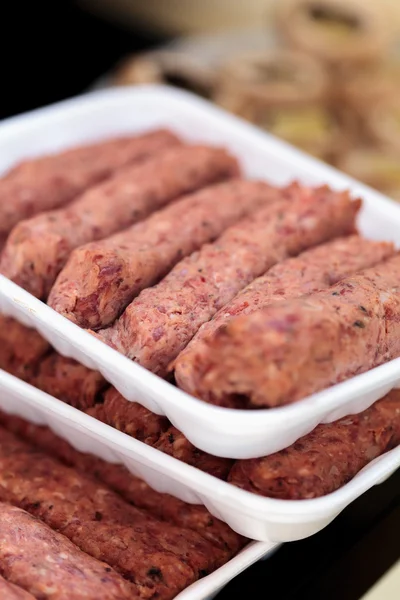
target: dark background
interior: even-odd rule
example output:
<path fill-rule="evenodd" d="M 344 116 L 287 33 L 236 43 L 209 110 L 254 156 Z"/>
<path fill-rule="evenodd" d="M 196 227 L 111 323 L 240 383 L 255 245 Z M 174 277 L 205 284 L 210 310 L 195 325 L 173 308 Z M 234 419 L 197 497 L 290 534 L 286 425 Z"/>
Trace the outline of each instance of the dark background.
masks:
<path fill-rule="evenodd" d="M 80 9 L 73 0 L 4 0 L 0 2 L 1 44 L 1 57 L 0 119 L 61 100 L 83 92 L 91 83 L 108 70 L 127 54 L 148 48 L 164 41 L 139 29 L 133 32 L 116 24 L 109 23 Z"/>
<path fill-rule="evenodd" d="M 400 558 L 400 470 L 383 484 L 372 489 L 353 503 L 327 527 L 319 533 L 304 540 L 283 545 L 277 552 L 264 562 L 258 562 L 234 580 L 218 595 L 217 600 L 229 600 L 233 597 L 250 599 L 263 598 L 270 600 L 359 600 L 385 573 Z"/>
<path fill-rule="evenodd" d="M 71 0 L 8 0 L 7 6 L 0 7 L 0 21 L 2 25 L 0 118 L 4 118 L 61 100 L 83 92 L 128 53 L 149 48 L 165 41 L 139 29 L 133 32 L 84 12 Z M 383 485 L 375 488 L 354 503 L 327 528 L 319 534 L 303 541 L 285 545 L 267 561 L 258 563 L 230 583 L 218 596 L 218 600 L 227 600 L 233 596 L 253 598 L 258 597 L 285 600 L 358 600 L 385 572 L 400 556 L 400 471 Z"/>

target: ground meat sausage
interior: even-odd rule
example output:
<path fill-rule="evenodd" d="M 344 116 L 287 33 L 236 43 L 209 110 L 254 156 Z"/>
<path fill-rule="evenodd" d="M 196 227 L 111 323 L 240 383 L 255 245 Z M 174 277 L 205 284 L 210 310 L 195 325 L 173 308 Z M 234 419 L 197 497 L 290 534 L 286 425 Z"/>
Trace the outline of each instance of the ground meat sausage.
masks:
<path fill-rule="evenodd" d="M 214 545 L 227 551 L 233 556 L 244 544 L 246 540 L 229 528 L 226 524 L 212 516 L 204 506 L 188 504 L 172 496 L 154 491 L 144 481 L 133 475 L 122 465 L 111 464 L 89 454 L 84 454 L 78 451 L 48 428 L 32 424 L 18 417 L 5 414 L 0 411 L 0 423 L 9 430 L 22 437 L 50 455 L 55 456 L 63 462 L 97 478 L 109 487 L 123 496 L 125 500 L 163 520 L 186 529 L 194 530 Z M 101 404 L 94 408 L 101 408 Z"/>
<path fill-rule="evenodd" d="M 35 600 L 35 597 L 21 588 L 7 581 L 2 577 L 0 575 L 0 598 L 3 600 Z"/>
<path fill-rule="evenodd" d="M 10 179 L 31 178 L 47 175 L 50 179 L 53 172 L 60 174 L 61 170 L 65 177 L 72 177 L 71 171 L 75 170 L 88 178 L 101 171 L 111 172 L 126 165 L 139 160 L 144 160 L 148 157 L 171 146 L 183 144 L 178 136 L 167 129 L 155 129 L 148 132 L 135 135 L 115 137 L 92 143 L 70 147 L 62 151 L 33 158 L 28 158 L 16 164 L 5 173 L 4 178 Z"/>
<path fill-rule="evenodd" d="M 292 403 L 350 377 L 364 372 L 400 355 L 400 288 L 399 284 L 400 254 L 378 265 L 347 278 L 332 287 L 301 298 L 279 302 L 252 314 L 237 317 L 218 329 L 210 339 L 206 340 L 207 352 L 198 357 L 196 365 L 197 379 L 196 394 L 204 400 L 224 406 L 251 407 L 274 407 Z"/>
<path fill-rule="evenodd" d="M 221 149 L 203 146 L 179 146 L 168 150 L 138 165 L 129 166 L 118 172 L 109 180 L 89 190 L 64 209 L 44 213 L 17 225 L 10 235 L 1 257 L 0 272 L 19 284 L 35 296 L 45 300 L 58 274 L 65 264 L 72 250 L 80 245 L 109 236 L 145 218 L 151 213 L 172 201 L 179 196 L 209 184 L 237 175 L 238 171 L 236 160 Z"/>
<path fill-rule="evenodd" d="M 35 449 L 38 449 L 60 460 L 69 466 L 76 466 L 75 462 L 79 462 L 79 457 L 89 457 L 95 459 L 92 455 L 81 453 L 73 448 L 68 442 L 54 433 L 50 428 L 32 423 L 16 415 L 12 415 L 0 410 L 0 423 L 3 428 L 33 445 Z M 5 501 L 6 499 L 2 498 L 1 493 L 5 488 L 0 488 L 0 501 Z M 90 468 L 85 474 L 90 475 Z M 82 469 L 85 470 L 85 465 L 82 465 Z"/>
<path fill-rule="evenodd" d="M 263 458 L 236 461 L 228 479 L 231 483 L 248 491 L 273 498 L 294 500 L 314 498 L 333 492 L 349 481 L 365 466 L 371 461 L 400 443 L 400 390 L 394 390 L 367 410 L 356 415 L 351 415 L 333 423 L 321 425 L 286 449 Z"/>
<path fill-rule="evenodd" d="M 108 563 L 127 578 L 137 585 L 142 598 L 170 599 L 200 576 L 213 570 L 226 561 L 228 553 L 212 545 L 194 531 L 185 530 L 161 521 L 125 502 L 116 494 L 86 475 L 65 466 L 23 442 L 2 428 L 0 432 L 0 484 L 15 496 L 20 507 L 37 516 L 53 528 L 61 532 L 85 552 Z"/>
<path fill-rule="evenodd" d="M 51 351 L 50 344 L 39 335 L 36 331 L 21 324 L 13 318 L 0 315 L 0 368 L 26 381 L 30 381 L 34 375 L 36 368 L 44 356 Z"/>
<path fill-rule="evenodd" d="M 169 423 L 166 418 L 153 413 L 138 403 L 126 400 L 115 388 L 110 388 L 104 395 L 104 403 L 98 407 L 102 415 L 96 414 L 97 410 L 91 414 L 111 426 L 184 462 L 221 479 L 226 479 L 232 464 L 232 460 L 210 455 L 194 447 L 185 436 Z"/>
<path fill-rule="evenodd" d="M 252 313 L 275 302 L 312 293 L 335 284 L 342 279 L 360 270 L 376 264 L 394 254 L 394 247 L 391 243 L 370 241 L 357 236 L 350 236 L 346 238 L 341 238 L 306 251 L 298 256 L 279 263 L 273 267 L 263 276 L 258 278 L 236 295 L 234 299 L 222 308 L 211 321 L 205 323 L 175 361 L 175 380 L 180 387 L 189 393 L 196 394 L 197 384 L 197 375 L 195 367 L 199 357 L 208 349 L 204 343 L 219 327 L 235 317 Z"/>
<path fill-rule="evenodd" d="M 6 579 L 27 590 L 29 594 L 24 596 L 16 596 L 16 598 L 30 598 L 30 594 L 42 600 L 114 600 L 133 600 L 140 597 L 135 587 L 127 582 L 108 565 L 95 559 L 81 551 L 63 535 L 52 530 L 46 525 L 26 512 L 10 504 L 0 503 L 0 527 L 1 533 L 0 556 L 0 571 Z M 1 595 L 2 600 L 8 596 Z"/>
<path fill-rule="evenodd" d="M 60 274 L 49 298 L 49 305 L 74 322 L 84 327 L 96 329 L 109 325 L 142 289 L 157 282 L 175 264 L 182 258 L 220 235 L 222 231 L 261 205 L 270 204 L 281 198 L 282 192 L 262 182 L 237 180 L 211 187 L 186 197 L 127 230 L 110 238 L 78 248 L 71 256 L 65 268 Z"/>
<path fill-rule="evenodd" d="M 246 219 L 231 227 L 213 244 L 203 246 L 200 251 L 182 261 L 155 287 L 144 290 L 128 307 L 112 327 L 99 332 L 98 337 L 129 358 L 161 376 L 165 376 L 169 364 L 187 344 L 203 323 L 211 319 L 215 313 L 256 277 L 278 262 L 307 248 L 335 237 L 353 232 L 355 217 L 359 208 L 359 201 L 352 201 L 347 193 L 338 193 L 325 188 L 309 189 L 293 185 L 287 191 L 286 197 L 293 199 L 260 209 Z"/>
<path fill-rule="evenodd" d="M 210 455 L 194 447 L 185 436 L 169 423 L 166 418 L 153 413 L 138 403 L 126 400 L 115 388 L 110 388 L 104 395 L 104 403 L 98 407 L 102 415 L 98 415 L 96 410 L 90 414 L 100 419 L 109 425 L 182 461 L 198 468 L 221 479 L 226 479 L 232 464 L 232 460 Z"/>
<path fill-rule="evenodd" d="M 108 424 L 105 413 L 103 404 L 98 403 L 93 406 L 86 409 L 85 411 L 88 415 L 92 416 L 102 422 L 106 424 Z"/>
<path fill-rule="evenodd" d="M 92 466 L 92 470 L 98 478 L 120 494 L 127 500 L 139 508 L 144 509 L 157 517 L 181 527 L 193 530 L 218 547 L 228 551 L 230 556 L 235 555 L 244 545 L 247 540 L 235 532 L 226 524 L 211 515 L 204 506 L 186 503 L 170 495 L 160 493 L 155 491 L 142 480 L 132 475 L 124 466 L 107 463 L 98 459 L 93 459 L 97 462 Z"/>
<path fill-rule="evenodd" d="M 155 445 L 157 449 L 184 462 L 220 479 L 226 480 L 231 467 L 233 463 L 233 460 L 225 458 L 214 456 L 198 449 L 179 431 L 171 425 L 168 430 L 163 434 Z"/>
<path fill-rule="evenodd" d="M 50 345 L 36 331 L 25 326 L 11 318 L 0 315 L 0 368 L 32 384 L 49 394 L 71 405 L 84 410 L 93 405 L 101 396 L 108 384 L 100 373 L 89 369 L 72 359 L 64 357 L 52 350 Z"/>
<path fill-rule="evenodd" d="M 141 441 L 150 445 L 154 445 L 168 428 L 170 424 L 167 418 L 153 413 L 140 404 L 126 400 L 115 388 L 111 387 L 105 392 L 103 402 L 101 406 L 104 421 L 111 426 Z"/>
<path fill-rule="evenodd" d="M 128 164 L 141 161 L 170 146 L 180 144 L 178 138 L 167 130 L 156 130 L 143 135 L 117 138 L 91 145 L 70 149 L 62 153 L 25 161 L 12 169 L 0 182 L 0 194 L 2 201 L 0 205 L 0 244 L 4 242 L 9 232 L 20 220 L 28 218 L 40 212 L 64 206 L 86 189 L 110 176 L 114 171 Z"/>
<path fill-rule="evenodd" d="M 64 357 L 53 351 L 41 361 L 40 365 L 36 368 L 36 374 L 30 378 L 29 382 L 40 389 L 53 396 L 81 410 L 84 410 L 94 405 L 97 401 L 102 399 L 102 393 L 109 385 L 100 373 L 90 369 L 70 358 Z"/>

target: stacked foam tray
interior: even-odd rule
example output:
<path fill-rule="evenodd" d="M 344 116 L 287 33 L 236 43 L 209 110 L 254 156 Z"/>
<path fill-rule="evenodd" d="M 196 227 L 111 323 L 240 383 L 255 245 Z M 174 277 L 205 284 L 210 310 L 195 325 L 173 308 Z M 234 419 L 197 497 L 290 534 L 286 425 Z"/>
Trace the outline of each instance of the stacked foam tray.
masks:
<path fill-rule="evenodd" d="M 190 95 L 161 87 L 144 87 L 96 93 L 13 119 L 3 124 L 0 131 L 0 170 L 4 170 L 25 155 L 42 153 L 112 135 L 140 132 L 156 127 L 166 127 L 191 141 L 222 145 L 238 157 L 246 174 L 281 186 L 295 179 L 305 184 L 327 184 L 338 190 L 349 189 L 364 200 L 358 224 L 361 233 L 369 238 L 399 242 L 400 208 L 377 193 Z M 286 407 L 249 411 L 213 406 L 192 397 L 131 361 L 72 323 L 5 277 L 0 276 L 0 311 L 37 330 L 58 352 L 100 372 L 128 400 L 138 402 L 155 413 L 166 416 L 197 447 L 214 455 L 240 459 L 266 455 L 286 447 L 320 423 L 326 423 L 366 409 L 400 382 L 400 358 Z M 158 491 L 169 493 L 189 503 L 202 503 L 217 517 L 225 521 L 239 533 L 264 543 L 250 546 L 217 572 L 194 585 L 199 597 L 205 597 L 278 543 L 298 539 L 313 534 L 325 526 L 352 501 L 370 487 L 385 480 L 400 466 L 400 446 L 373 461 L 348 483 L 328 496 L 310 500 L 289 501 L 261 497 L 219 480 L 124 434 L 4 372 L 0 372 L 0 408 L 36 423 L 47 425 L 81 451 L 87 451 L 111 462 L 120 462 Z M 53 132 L 51 137 L 42 136 L 44 129 Z"/>

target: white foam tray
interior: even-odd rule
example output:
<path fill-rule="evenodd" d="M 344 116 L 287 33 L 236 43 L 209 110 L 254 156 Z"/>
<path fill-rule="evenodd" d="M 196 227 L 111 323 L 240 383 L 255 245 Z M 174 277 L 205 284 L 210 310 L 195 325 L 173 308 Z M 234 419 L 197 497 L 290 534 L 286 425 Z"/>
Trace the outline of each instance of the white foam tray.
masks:
<path fill-rule="evenodd" d="M 42 403 L 36 389 L 0 370 L 0 406 L 4 411 L 21 416 L 34 423 L 50 426 L 78 449 L 91 451 L 97 455 L 108 460 L 118 461 L 118 453 L 107 450 L 107 444 L 103 445 L 101 439 L 84 424 L 83 429 L 75 424 L 80 420 L 81 413 L 66 415 L 59 413 L 58 408 L 64 403 L 45 395 Z M 279 543 L 268 541 L 251 542 L 233 558 L 224 565 L 209 575 L 195 582 L 176 596 L 175 600 L 210 600 L 231 580 L 258 560 L 266 559 L 279 548 Z M 90 416 L 95 430 L 98 422 Z"/>
<path fill-rule="evenodd" d="M 307 184 L 327 183 L 337 189 L 349 188 L 365 201 L 359 220 L 360 231 L 369 238 L 400 241 L 400 207 L 380 194 L 356 182 L 282 142 L 190 94 L 161 86 L 146 86 L 139 88 L 124 88 L 97 92 L 5 121 L 0 127 L 0 172 L 21 158 L 114 134 L 141 131 L 157 126 L 168 126 L 189 140 L 223 144 L 239 157 L 248 176 L 266 179 L 277 184 L 284 184 L 295 178 Z M 74 358 L 91 368 L 97 369 L 129 400 L 138 401 L 154 412 L 165 415 L 198 447 L 216 455 L 240 458 L 247 458 L 265 455 L 288 446 L 321 422 L 328 422 L 365 409 L 400 381 L 400 358 L 376 369 L 289 406 L 270 410 L 246 411 L 221 408 L 206 404 L 188 395 L 127 359 L 70 322 L 5 278 L 0 275 L 0 311 L 36 328 L 60 353 Z"/>
<path fill-rule="evenodd" d="M 262 497 L 235 487 L 157 450 L 83 413 L 5 372 L 0 370 L 0 407 L 7 412 L 18 415 L 34 423 L 48 426 L 71 443 L 78 450 L 91 453 L 110 462 L 122 463 L 135 475 L 143 479 L 153 488 L 159 492 L 171 494 L 189 503 L 204 504 L 214 516 L 228 523 L 234 530 L 251 539 L 271 543 L 278 543 L 297 540 L 314 534 L 330 523 L 345 507 L 371 487 L 384 481 L 400 466 L 400 446 L 375 460 L 362 470 L 354 479 L 337 491 L 319 499 L 295 501 L 279 500 Z"/>

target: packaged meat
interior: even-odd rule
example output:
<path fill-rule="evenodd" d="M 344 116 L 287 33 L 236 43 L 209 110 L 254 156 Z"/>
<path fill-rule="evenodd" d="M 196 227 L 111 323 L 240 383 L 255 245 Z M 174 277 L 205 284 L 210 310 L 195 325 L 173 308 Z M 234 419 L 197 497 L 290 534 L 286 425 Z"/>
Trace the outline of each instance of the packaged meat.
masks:
<path fill-rule="evenodd" d="M 109 386 L 100 373 L 89 369 L 72 359 L 63 356 L 53 351 L 47 341 L 34 330 L 23 325 L 14 319 L 0 315 L 0 368 L 29 382 L 49 394 L 83 410 L 93 405 L 101 397 L 101 393 Z"/>
<path fill-rule="evenodd" d="M 114 465 L 97 459 L 94 472 L 100 480 L 119 493 L 128 501 L 161 519 L 181 527 L 190 529 L 195 531 L 214 545 L 228 552 L 232 556 L 244 546 L 246 539 L 235 532 L 225 523 L 213 516 L 204 506 L 197 504 L 189 504 L 170 495 L 158 493 L 142 480 L 134 476 L 122 465 Z"/>
<path fill-rule="evenodd" d="M 180 144 L 179 139 L 168 130 L 160 129 L 142 135 L 110 139 L 97 144 L 70 149 L 62 153 L 36 159 L 26 160 L 9 171 L 4 178 L 0 180 L 0 192 L 2 199 L 0 210 L 0 242 L 5 240 L 12 228 L 20 221 L 46 210 L 54 209 L 65 205 L 86 189 L 110 176 L 115 170 L 131 163 L 142 161 L 152 155 L 170 146 Z"/>
<path fill-rule="evenodd" d="M 0 432 L 0 484 L 15 496 L 19 506 L 42 520 L 56 530 L 61 532 L 85 552 L 100 560 L 104 560 L 139 587 L 141 597 L 151 598 L 155 595 L 160 598 L 173 598 L 177 593 L 199 577 L 213 570 L 227 560 L 227 553 L 211 544 L 195 532 L 182 529 L 161 521 L 125 502 L 117 495 L 88 476 L 65 466 L 23 442 L 2 428 Z"/>
<path fill-rule="evenodd" d="M 158 493 L 147 485 L 144 481 L 133 475 L 122 464 L 112 464 L 102 460 L 93 455 L 81 453 L 46 427 L 37 426 L 21 418 L 9 415 L 0 411 L 0 423 L 7 429 L 20 436 L 50 455 L 55 456 L 64 463 L 83 471 L 88 475 L 94 476 L 122 496 L 125 500 L 163 520 L 183 528 L 195 531 L 214 545 L 228 552 L 233 556 L 245 543 L 245 539 L 230 529 L 228 525 L 212 516 L 204 506 L 188 504 L 170 495 Z"/>
<path fill-rule="evenodd" d="M 72 250 L 80 245 L 109 236 L 145 218 L 150 214 L 180 196 L 204 186 L 238 174 L 237 161 L 222 149 L 204 146 L 177 146 L 157 155 L 141 164 L 129 166 L 118 172 L 109 180 L 89 190 L 64 209 L 44 213 L 18 224 L 9 236 L 0 260 L 0 272 L 26 289 L 35 296 L 45 300 L 57 276 L 65 264 Z"/>
<path fill-rule="evenodd" d="M 178 263 L 170 273 L 155 287 L 143 290 L 111 327 L 98 333 L 99 338 L 129 358 L 161 376 L 165 376 L 170 363 L 188 343 L 203 323 L 209 320 L 244 287 L 276 263 L 309 247 L 341 235 L 354 233 L 355 218 L 360 206 L 359 201 L 352 201 L 349 194 L 335 192 L 326 187 L 316 188 L 304 188 L 295 184 L 286 189 L 285 202 L 261 208 L 244 220 L 228 229 L 214 244 L 203 246 L 200 251 Z"/>
<path fill-rule="evenodd" d="M 87 368 L 73 359 L 64 357 L 53 351 L 41 361 L 36 371 L 36 375 L 29 379 L 29 382 L 49 394 L 79 409 L 84 410 L 92 406 L 98 401 L 102 399 L 102 393 L 109 385 L 99 372 Z"/>
<path fill-rule="evenodd" d="M 111 387 L 105 392 L 101 409 L 104 422 L 129 435 L 141 441 L 150 445 L 154 445 L 168 428 L 170 424 L 166 418 L 155 414 L 151 412 L 144 407 L 137 403 L 127 401 L 116 389 Z"/>
<path fill-rule="evenodd" d="M 138 135 L 113 137 L 93 143 L 73 146 L 59 152 L 49 153 L 36 157 L 22 159 L 6 171 L 3 177 L 9 179 L 30 178 L 46 175 L 50 178 L 53 170 L 59 175 L 60 170 L 67 177 L 72 170 L 80 170 L 88 176 L 100 169 L 114 170 L 135 161 L 143 160 L 150 156 L 171 146 L 181 144 L 179 137 L 167 128 L 158 128 Z"/>
<path fill-rule="evenodd" d="M 163 452 L 172 456 L 182 461 L 222 480 L 226 480 L 231 467 L 234 462 L 230 459 L 213 456 L 198 449 L 180 432 L 175 427 L 170 426 L 166 432 L 160 436 L 158 442 L 156 442 L 155 447 Z"/>
<path fill-rule="evenodd" d="M 197 380 L 196 366 L 198 359 L 206 349 L 204 342 L 222 325 L 237 316 L 250 314 L 276 302 L 312 293 L 335 284 L 342 279 L 363 269 L 375 265 L 396 252 L 392 243 L 368 241 L 356 235 L 335 240 L 308 250 L 296 257 L 281 262 L 273 267 L 264 275 L 256 279 L 235 296 L 232 301 L 222 307 L 212 320 L 203 325 L 188 345 L 175 360 L 175 379 L 180 388 L 196 396 Z"/>
<path fill-rule="evenodd" d="M 185 436 L 169 423 L 166 418 L 155 414 L 137 403 L 128 401 L 114 388 L 110 388 L 104 395 L 104 402 L 100 406 L 101 415 L 91 410 L 90 414 L 103 421 L 109 425 L 180 460 L 201 470 L 222 479 L 226 479 L 232 464 L 231 460 L 213 456 L 194 447 Z"/>
<path fill-rule="evenodd" d="M 27 592 L 20 587 L 13 584 L 7 581 L 2 577 L 0 575 L 0 596 L 2 600 L 35 600 L 35 597 L 28 592 Z"/>
<path fill-rule="evenodd" d="M 9 581 L 24 588 L 34 597 L 49 600 L 98 600 L 100 597 L 105 600 L 133 600 L 141 597 L 134 585 L 127 582 L 109 566 L 82 552 L 64 536 L 52 530 L 47 525 L 21 509 L 9 504 L 0 503 L 0 524 L 1 532 L 0 557 L 0 569 L 2 574 Z"/>
<path fill-rule="evenodd" d="M 51 347 L 49 343 L 34 330 L 25 326 L 13 319 L 0 314 L 0 368 L 22 379 L 30 381 L 33 377 L 37 367 L 45 355 L 51 351 Z"/>
<path fill-rule="evenodd" d="M 400 390 L 395 390 L 366 410 L 356 415 L 352 415 L 335 422 L 321 425 L 286 449 L 271 455 L 261 458 L 237 461 L 228 476 L 231 483 L 248 491 L 272 498 L 294 500 L 315 498 L 335 491 L 350 480 L 371 461 L 400 444 Z"/>
<path fill-rule="evenodd" d="M 221 479 L 226 479 L 232 464 L 231 460 L 213 456 L 203 452 L 195 447 L 186 439 L 184 435 L 171 425 L 166 418 L 153 413 L 137 403 L 127 401 L 116 389 L 111 387 L 104 394 L 102 403 L 94 406 L 86 412 L 105 423 L 119 430 L 184 462 Z"/>
<path fill-rule="evenodd" d="M 382 263 L 348 278 L 331 287 L 302 298 L 279 302 L 252 314 L 237 317 L 218 329 L 207 343 L 207 353 L 196 359 L 197 382 L 196 392 L 202 399 L 220 405 L 244 408 L 281 406 L 295 402 L 308 395 L 368 370 L 400 355 L 400 299 L 398 273 L 400 266 L 400 254 Z"/>
<path fill-rule="evenodd" d="M 191 142 L 216 144 L 226 147 L 239 158 L 247 177 L 264 179 L 280 187 L 297 178 L 303 185 L 319 185 L 326 183 L 336 190 L 349 189 L 353 196 L 363 197 L 363 206 L 356 220 L 360 233 L 367 238 L 399 242 L 400 208 L 389 199 L 323 164 L 206 103 L 172 88 L 129 88 L 99 92 L 2 123 L 0 129 L 0 166 L 2 170 L 28 153 L 42 152 L 102 136 L 133 132 L 157 126 L 170 127 Z M 199 401 L 144 369 L 77 327 L 4 277 L 0 277 L 0 310 L 39 330 L 58 351 L 100 371 L 129 400 L 139 402 L 154 412 L 165 415 L 195 446 L 215 455 L 242 458 L 262 456 L 289 446 L 319 423 L 328 422 L 365 409 L 400 382 L 400 358 L 292 405 L 272 410 L 244 411 L 222 408 Z M 332 494 L 304 502 L 288 502 L 257 496 L 199 471 L 109 427 L 86 414 L 51 398 L 20 380 L 0 372 L 0 404 L 4 409 L 36 422 L 50 426 L 77 448 L 112 461 L 119 461 L 158 491 L 172 494 L 188 502 L 204 502 L 212 513 L 224 519 L 235 529 L 253 539 L 290 541 L 313 534 L 328 524 L 347 505 L 367 490 L 387 478 L 400 464 L 400 446 L 367 465 L 354 479 Z M 250 547 L 226 565 L 182 594 L 186 599 L 203 598 L 205 589 L 210 593 L 255 557 L 258 545 Z M 52 131 L 52 136 L 42 136 L 43 131 Z"/>
<path fill-rule="evenodd" d="M 108 424 L 106 417 L 106 415 L 104 409 L 104 405 L 101 403 L 97 403 L 99 404 L 94 404 L 93 406 L 86 409 L 85 413 L 95 418 L 101 422 L 104 423 Z"/>
<path fill-rule="evenodd" d="M 261 182 L 235 180 L 217 186 L 213 186 L 184 198 L 129 229 L 108 239 L 79 248 L 71 256 L 65 268 L 60 274 L 49 297 L 49 305 L 74 322 L 84 327 L 98 328 L 110 324 L 133 298 L 144 288 L 158 281 L 175 263 L 207 242 L 213 240 L 225 229 L 261 205 L 269 205 L 284 197 L 286 193 Z"/>

